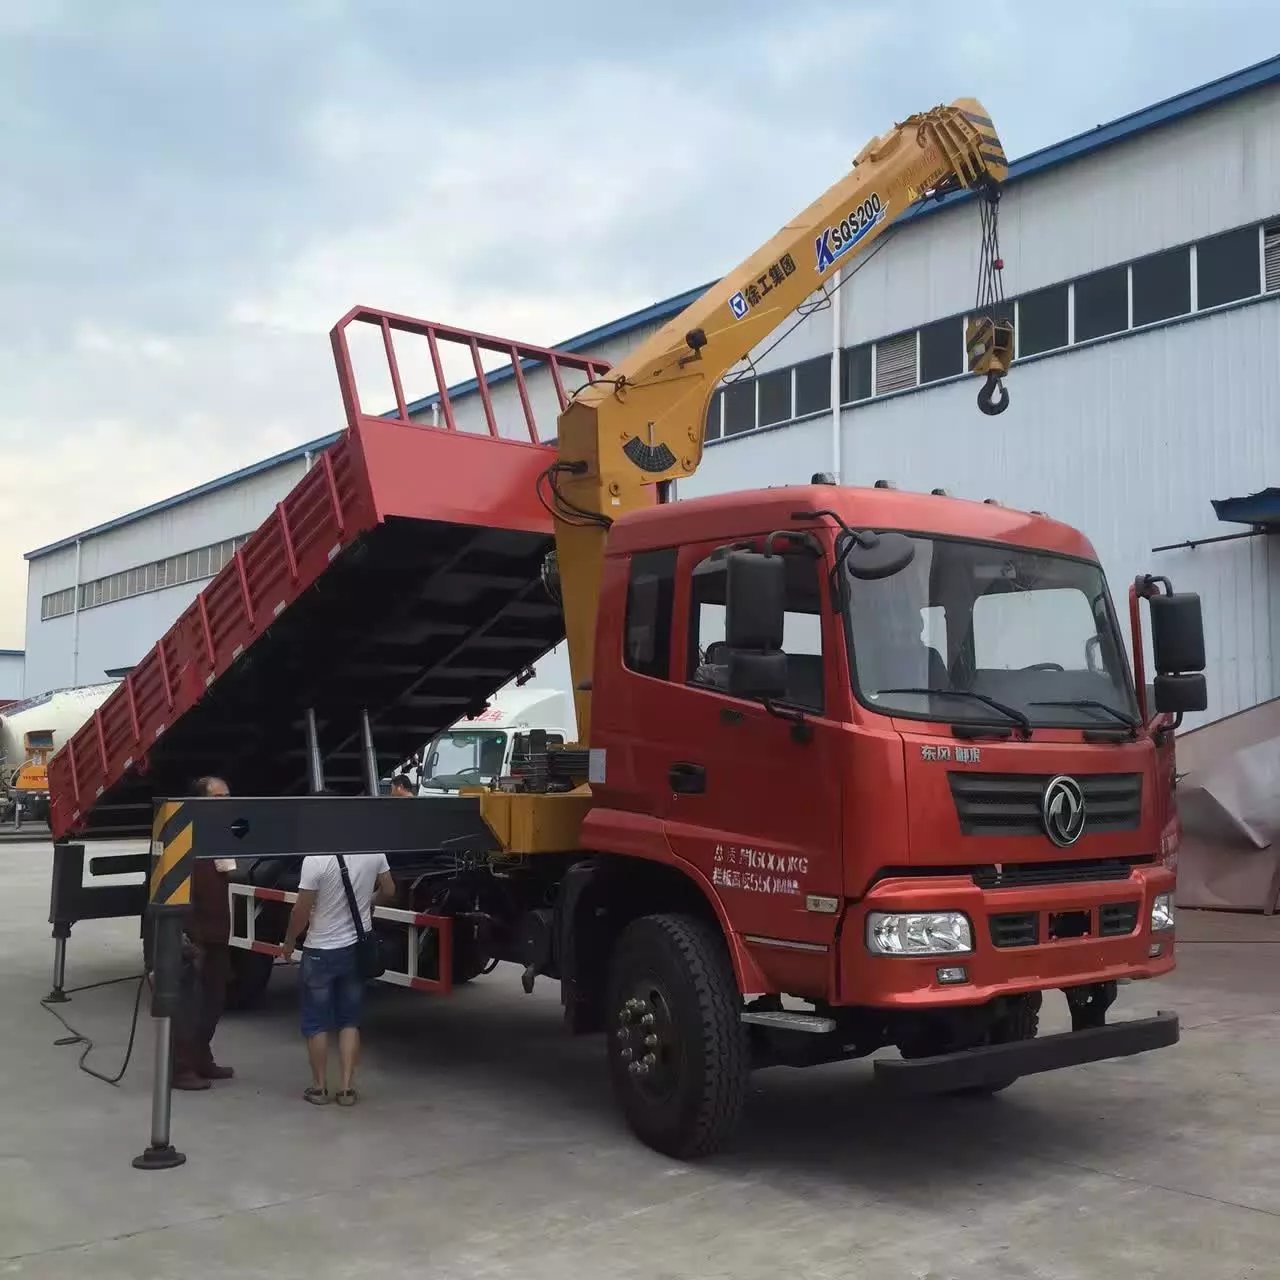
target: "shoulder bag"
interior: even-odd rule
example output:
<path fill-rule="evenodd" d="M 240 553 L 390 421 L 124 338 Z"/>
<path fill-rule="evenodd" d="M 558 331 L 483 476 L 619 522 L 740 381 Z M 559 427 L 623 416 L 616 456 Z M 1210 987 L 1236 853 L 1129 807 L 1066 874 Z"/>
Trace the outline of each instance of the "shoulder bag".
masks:
<path fill-rule="evenodd" d="M 382 953 L 381 942 L 376 933 L 364 929 L 348 870 L 343 855 L 337 854 L 336 858 L 348 906 L 357 935 L 356 952 L 356 965 L 359 976 L 367 982 L 385 974 L 386 968 Z"/>

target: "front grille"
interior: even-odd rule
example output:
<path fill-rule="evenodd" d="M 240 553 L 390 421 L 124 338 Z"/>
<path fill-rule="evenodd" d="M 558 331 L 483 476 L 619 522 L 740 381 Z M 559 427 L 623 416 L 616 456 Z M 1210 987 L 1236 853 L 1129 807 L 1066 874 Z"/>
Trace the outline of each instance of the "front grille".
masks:
<path fill-rule="evenodd" d="M 989 925 L 992 944 L 998 948 L 1011 948 L 1035 945 L 1039 940 L 1039 915 L 1035 912 L 990 915 Z"/>
<path fill-rule="evenodd" d="M 1052 775 L 1032 774 L 993 774 L 952 771 L 948 778 L 963 835 L 1044 835 L 1041 811 L 1043 793 Z M 1142 774 L 1107 773 L 1076 776 L 1084 796 L 1086 817 L 1083 835 L 1137 829 L 1141 816 Z"/>
<path fill-rule="evenodd" d="M 983 889 L 1020 888 L 1072 883 L 1125 880 L 1129 877 L 1133 866 L 1151 863 L 1155 859 L 1150 855 L 1126 858 L 1090 859 L 985 865 L 974 868 L 971 874 L 974 884 Z"/>
<path fill-rule="evenodd" d="M 1104 936 L 1121 936 L 1133 933 L 1137 929 L 1139 913 L 1139 902 L 1131 902 L 1103 904 L 1099 909 L 1099 935 Z"/>

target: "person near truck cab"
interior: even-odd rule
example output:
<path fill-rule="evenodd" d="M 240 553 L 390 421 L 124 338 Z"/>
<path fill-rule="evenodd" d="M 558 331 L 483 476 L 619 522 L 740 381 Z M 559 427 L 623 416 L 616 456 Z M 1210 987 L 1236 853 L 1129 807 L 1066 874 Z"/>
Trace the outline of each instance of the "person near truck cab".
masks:
<path fill-rule="evenodd" d="M 364 932 L 372 931 L 372 907 L 393 902 L 396 891 L 385 855 L 379 854 L 309 856 L 303 859 L 297 900 L 291 913 L 281 949 L 286 960 L 291 958 L 300 934 L 307 932 L 302 952 L 300 989 L 301 1031 L 306 1041 L 313 1082 L 303 1093 L 304 1100 L 320 1106 L 329 1103 L 328 1066 L 330 1036 L 337 1036 L 340 1079 L 334 1101 L 348 1107 L 356 1102 L 354 1079 L 360 1051 L 360 1027 L 365 984 L 358 967 L 356 926 L 343 875 L 344 868 Z"/>
<path fill-rule="evenodd" d="M 417 791 L 410 777 L 404 773 L 399 773 L 392 778 L 390 786 L 390 793 L 392 797 L 401 798 L 412 798 L 416 796 Z"/>
<path fill-rule="evenodd" d="M 209 1089 L 211 1081 L 231 1079 L 235 1071 L 214 1061 L 211 1043 L 225 1005 L 227 983 L 230 971 L 230 917 L 227 878 L 235 864 L 233 859 L 195 859 L 191 879 L 191 912 L 185 931 L 183 999 L 175 1027 L 173 1088 L 189 1091 Z M 211 776 L 198 779 L 190 790 L 195 797 L 221 798 L 229 795 L 229 787 L 223 778 Z"/>

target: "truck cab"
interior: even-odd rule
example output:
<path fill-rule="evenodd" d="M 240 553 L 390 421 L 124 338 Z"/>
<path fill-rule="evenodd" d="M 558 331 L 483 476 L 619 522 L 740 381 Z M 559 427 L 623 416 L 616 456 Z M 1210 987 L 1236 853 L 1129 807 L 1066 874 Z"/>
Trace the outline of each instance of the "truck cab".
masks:
<path fill-rule="evenodd" d="M 1114 999 L 1116 980 L 1153 978 L 1172 969 L 1175 821 L 1167 719 L 1143 714 L 1107 583 L 1092 546 L 1078 531 L 1042 515 L 933 495 L 815 485 L 687 500 L 628 515 L 609 534 L 594 674 L 593 745 L 604 752 L 583 843 L 674 862 L 698 885 L 722 926 L 743 996 L 800 996 L 824 1010 L 880 1010 L 886 1036 L 910 1056 L 985 1043 L 1013 1010 L 1038 1009 L 1042 991 L 1062 989 L 1074 1007 Z M 1166 680 L 1161 711 L 1196 710 L 1204 679 Z"/>
<path fill-rule="evenodd" d="M 533 730 L 544 730 L 548 744 L 565 743 L 568 721 L 566 696 L 558 691 L 514 688 L 501 692 L 476 716 L 462 719 L 431 740 L 423 750 L 417 793 L 421 796 L 455 795 L 466 789 L 492 786 L 512 772 L 512 758 L 522 736 Z"/>

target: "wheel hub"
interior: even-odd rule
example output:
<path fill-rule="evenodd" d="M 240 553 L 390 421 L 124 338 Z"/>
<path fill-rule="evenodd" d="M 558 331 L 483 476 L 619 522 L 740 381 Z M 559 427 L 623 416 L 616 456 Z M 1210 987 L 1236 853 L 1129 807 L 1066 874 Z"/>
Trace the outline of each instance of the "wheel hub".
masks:
<path fill-rule="evenodd" d="M 668 1004 L 662 993 L 650 984 L 646 984 L 629 995 L 617 1013 L 615 1035 L 619 1057 L 626 1066 L 633 1085 L 648 1094 L 660 1096 L 669 1093 L 675 1086 L 678 1057 L 676 1038 Z"/>

